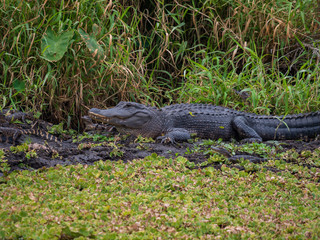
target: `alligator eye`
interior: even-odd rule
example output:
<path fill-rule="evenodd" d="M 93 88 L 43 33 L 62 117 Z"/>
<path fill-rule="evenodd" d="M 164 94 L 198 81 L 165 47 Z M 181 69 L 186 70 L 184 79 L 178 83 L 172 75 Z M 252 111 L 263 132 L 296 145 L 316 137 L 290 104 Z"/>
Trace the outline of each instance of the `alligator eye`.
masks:
<path fill-rule="evenodd" d="M 136 104 L 128 103 L 123 107 L 126 108 L 130 108 L 134 107 L 137 108 L 138 106 Z"/>

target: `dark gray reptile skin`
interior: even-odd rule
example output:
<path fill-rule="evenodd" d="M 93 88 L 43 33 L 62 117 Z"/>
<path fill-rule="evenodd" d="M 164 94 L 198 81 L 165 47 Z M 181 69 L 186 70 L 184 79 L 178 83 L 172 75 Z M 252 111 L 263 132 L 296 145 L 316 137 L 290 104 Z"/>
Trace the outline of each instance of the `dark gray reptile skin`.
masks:
<path fill-rule="evenodd" d="M 89 116 L 94 119 L 113 125 L 121 132 L 128 134 L 157 138 L 163 141 L 167 140 L 172 141 L 183 141 L 190 138 L 190 134 L 194 133 L 200 138 L 229 140 L 233 138 L 238 140 L 242 140 L 248 142 L 260 142 L 264 140 L 305 139 L 315 138 L 320 132 L 320 112 L 313 112 L 304 114 L 281 116 L 276 116 L 258 115 L 250 113 L 242 112 L 223 107 L 206 104 L 180 104 L 172 105 L 159 109 L 132 102 L 121 102 L 113 108 L 103 110 L 94 108 L 89 111 Z"/>

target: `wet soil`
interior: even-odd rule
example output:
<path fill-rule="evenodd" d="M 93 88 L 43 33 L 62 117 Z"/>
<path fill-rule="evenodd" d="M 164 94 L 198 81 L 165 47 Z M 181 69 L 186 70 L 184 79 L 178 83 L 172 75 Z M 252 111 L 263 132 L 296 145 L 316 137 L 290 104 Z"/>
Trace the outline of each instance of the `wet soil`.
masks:
<path fill-rule="evenodd" d="M 9 168 L 8 172 L 16 170 L 31 170 L 56 166 L 57 165 L 86 164 L 90 165 L 99 160 L 106 161 L 117 161 L 121 160 L 125 162 L 135 159 L 141 159 L 155 153 L 160 156 L 168 158 L 175 158 L 178 156 L 185 156 L 190 162 L 194 162 L 198 167 L 203 163 L 207 161 L 210 156 L 203 151 L 205 147 L 201 145 L 201 140 L 191 143 L 186 142 L 177 144 L 165 144 L 154 142 L 137 142 L 134 137 L 124 138 L 117 137 L 111 142 L 94 142 L 90 137 L 74 143 L 72 139 L 65 140 L 60 143 L 52 141 L 46 140 L 39 136 L 29 135 L 22 135 L 18 140 L 15 145 L 17 145 L 28 142 L 27 148 L 20 152 L 13 150 L 10 143 L 0 142 L 0 148 L 5 154 L 4 159 L 0 160 L 0 177 L 3 173 L 1 169 L 1 162 L 5 161 Z M 299 154 L 307 150 L 311 151 L 320 148 L 320 140 L 307 142 L 301 141 L 292 141 L 270 142 L 266 144 L 270 145 L 281 146 L 281 148 L 276 147 L 277 151 L 287 151 L 295 148 L 295 152 Z M 243 155 L 246 157 L 254 159 L 255 163 L 265 161 L 269 159 L 259 158 L 259 155 L 246 153 L 247 152 L 235 153 Z M 228 166 L 237 168 L 241 170 L 244 169 L 235 161 L 230 162 Z M 212 166 L 217 169 L 221 168 L 222 164 L 218 162 L 209 164 L 201 167 Z M 114 131 L 106 133 L 107 136 L 118 134 Z M 315 167 L 306 163 L 302 166 L 311 167 Z M 272 171 L 279 171 L 280 170 L 271 168 Z M 210 146 L 206 146 L 206 149 L 210 148 Z"/>
<path fill-rule="evenodd" d="M 192 152 L 191 150 L 196 146 L 199 148 L 201 141 L 190 143 L 180 143 L 176 145 L 156 143 L 136 143 L 133 137 L 115 142 L 115 145 L 109 142 L 101 143 L 100 141 L 101 146 L 94 146 L 99 142 L 95 142 L 90 139 L 85 139 L 74 144 L 71 139 L 60 143 L 45 140 L 37 136 L 22 136 L 19 140 L 18 144 L 28 141 L 29 142 L 27 151 L 17 152 L 10 149 L 13 144 L 5 143 L 0 143 L 0 147 L 5 153 L 5 158 L 10 168 L 10 171 L 17 170 L 28 170 L 51 167 L 58 165 L 85 164 L 90 165 L 99 160 L 106 161 L 117 161 L 121 160 L 125 162 L 130 160 L 143 158 L 155 153 L 160 156 L 168 158 L 175 158 L 178 156 L 183 156 L 197 165 L 202 163 L 208 160 L 209 156 L 201 151 Z M 299 141 L 284 141 L 280 142 L 282 147 L 282 151 L 286 151 L 293 148 L 298 153 L 308 150 L 312 151 L 320 147 L 320 141 L 313 141 L 309 142 Z M 258 155 L 246 153 L 236 153 L 239 154 L 244 154 L 250 158 L 250 156 L 259 157 Z M 221 168 L 221 163 L 209 165 L 219 169 Z M 241 170 L 243 168 L 234 163 L 228 166 L 235 167 Z M 35 152 L 33 157 L 25 153 L 30 151 Z M 276 143 L 267 143 L 272 145 Z"/>

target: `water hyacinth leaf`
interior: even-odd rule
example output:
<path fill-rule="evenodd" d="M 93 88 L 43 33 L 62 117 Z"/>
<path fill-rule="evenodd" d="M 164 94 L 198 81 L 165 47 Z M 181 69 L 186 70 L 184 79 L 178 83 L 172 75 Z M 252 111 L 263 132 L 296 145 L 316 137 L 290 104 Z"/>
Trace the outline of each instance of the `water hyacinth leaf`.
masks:
<path fill-rule="evenodd" d="M 41 40 L 41 49 L 43 58 L 47 60 L 47 61 L 51 61 L 53 62 L 58 61 L 63 57 L 67 50 L 69 45 L 71 44 L 71 40 L 74 34 L 75 33 L 71 30 L 72 31 L 67 31 L 56 34 L 51 30 L 49 29 L 43 36 Z"/>
<path fill-rule="evenodd" d="M 102 60 L 104 57 L 104 52 L 102 48 L 95 38 L 94 36 L 91 36 L 85 32 L 81 29 L 79 27 L 78 31 L 80 35 L 86 44 L 90 52 L 93 56 L 95 58 L 98 60 Z"/>

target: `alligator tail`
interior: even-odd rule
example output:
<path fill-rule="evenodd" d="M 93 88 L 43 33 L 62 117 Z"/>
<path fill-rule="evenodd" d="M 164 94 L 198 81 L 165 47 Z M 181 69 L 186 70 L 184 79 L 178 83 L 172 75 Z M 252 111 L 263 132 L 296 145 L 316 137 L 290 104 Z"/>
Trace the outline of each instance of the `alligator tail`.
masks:
<path fill-rule="evenodd" d="M 320 134 L 320 112 L 310 112 L 312 113 L 300 114 L 296 115 L 278 116 L 263 116 L 256 124 L 255 129 L 258 133 L 264 140 L 273 139 L 281 140 L 288 139 L 301 139 L 308 140 L 315 137 Z"/>
<path fill-rule="evenodd" d="M 59 138 L 45 131 L 38 129 L 22 129 L 18 130 L 23 134 L 28 135 L 35 135 L 41 137 L 42 137 L 47 140 L 58 142 L 63 142 Z"/>

